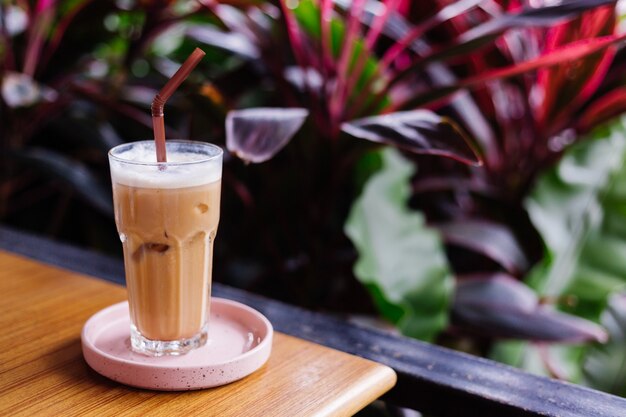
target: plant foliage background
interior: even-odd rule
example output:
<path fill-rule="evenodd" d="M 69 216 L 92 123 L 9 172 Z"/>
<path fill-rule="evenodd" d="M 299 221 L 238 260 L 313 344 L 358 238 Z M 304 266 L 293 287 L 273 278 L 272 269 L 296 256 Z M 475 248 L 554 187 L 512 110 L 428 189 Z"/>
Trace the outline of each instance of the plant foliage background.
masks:
<path fill-rule="evenodd" d="M 227 147 L 223 184 L 223 207 L 215 263 L 217 280 L 312 308 L 351 314 L 378 314 L 404 334 L 494 358 L 540 373 L 624 395 L 626 238 L 625 125 L 619 117 L 626 105 L 625 60 L 618 2 L 606 0 L 519 1 L 293 0 L 166 1 L 8 0 L 0 1 L 0 222 L 120 255 L 113 219 L 106 151 L 118 143 L 151 137 L 150 102 L 160 87 L 197 45 L 208 55 L 166 107 L 167 137 L 209 140 Z"/>

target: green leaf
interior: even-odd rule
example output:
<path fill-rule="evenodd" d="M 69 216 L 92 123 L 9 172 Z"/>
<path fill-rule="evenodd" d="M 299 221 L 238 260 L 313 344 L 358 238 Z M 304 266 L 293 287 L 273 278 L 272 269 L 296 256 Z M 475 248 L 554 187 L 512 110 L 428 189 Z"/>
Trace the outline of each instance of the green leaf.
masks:
<path fill-rule="evenodd" d="M 313 39 L 319 42 L 321 37 L 321 25 L 320 10 L 317 4 L 311 0 L 301 0 L 293 11 L 297 21 L 303 31 Z M 330 22 L 330 39 L 331 43 L 330 47 L 332 56 L 338 58 L 341 52 L 345 30 L 345 25 L 343 21 L 333 17 Z"/>
<path fill-rule="evenodd" d="M 601 320 L 602 325 L 607 329 L 610 335 L 610 341 L 606 344 L 597 344 L 588 351 L 584 365 L 584 382 L 588 385 L 606 392 L 626 397 L 626 294 L 617 294 L 611 297 L 607 308 L 602 315 Z"/>
<path fill-rule="evenodd" d="M 311 36 L 317 39 L 321 38 L 321 29 L 320 24 L 321 20 L 319 7 L 311 0 L 301 0 L 293 10 L 295 16 L 301 28 Z M 334 18 L 331 22 L 336 20 Z"/>
<path fill-rule="evenodd" d="M 541 295 L 551 300 L 570 300 L 559 307 L 564 311 L 607 325 L 607 315 L 616 314 L 614 309 L 604 313 L 610 295 L 626 289 L 626 117 L 594 131 L 586 141 L 572 147 L 555 167 L 540 178 L 526 202 L 530 218 L 542 237 L 545 245 L 544 258 L 530 273 L 526 282 Z M 589 345 L 569 346 L 552 345 L 541 362 L 537 346 L 526 343 L 514 346 L 500 343 L 493 350 L 492 357 L 533 372 L 562 377 L 571 381 L 585 383 L 599 389 L 615 387 L 602 378 L 599 369 L 612 369 L 617 372 L 614 358 L 607 354 L 612 349 L 613 341 L 607 345 L 599 345 L 590 350 Z M 626 350 L 622 342 L 620 354 L 625 356 Z M 623 387 L 616 387 L 622 390 L 617 392 L 626 393 Z M 583 364 L 585 364 L 585 375 L 583 379 Z M 590 366 L 594 373 L 587 372 Z M 616 332 L 609 327 L 610 334 Z"/>
<path fill-rule="evenodd" d="M 360 92 L 367 86 L 376 84 L 376 79 L 382 77 L 379 68 L 379 62 L 377 58 L 369 53 L 362 38 L 356 38 L 354 42 L 349 68 L 349 75 L 358 77 L 350 93 L 350 100 L 352 101 L 360 97 Z M 293 11 L 297 21 L 303 32 L 313 41 L 319 45 L 321 41 L 320 10 L 317 4 L 311 0 L 301 0 Z M 337 18 L 332 18 L 330 22 L 330 52 L 333 58 L 338 59 L 340 55 L 346 30 L 344 21 Z M 356 63 L 360 58 L 362 54 L 368 54 L 359 74 L 353 74 L 352 72 L 355 68 Z M 389 97 L 385 96 L 376 106 L 375 111 L 383 108 L 389 104 Z M 364 107 L 374 100 L 375 95 L 371 94 L 364 98 Z"/>
<path fill-rule="evenodd" d="M 511 365 L 520 367 L 529 372 L 548 377 L 555 377 L 577 383 L 581 382 L 582 374 L 582 369 L 581 364 L 587 347 L 581 345 L 545 344 L 540 344 L 522 341 L 504 341 L 496 344 L 492 350 L 490 357 L 495 360 L 501 362 Z"/>
<path fill-rule="evenodd" d="M 626 283 L 626 228 L 613 228 L 612 224 L 625 221 L 626 193 L 622 192 L 623 185 L 618 185 L 626 181 L 626 142 L 624 122 L 619 120 L 610 127 L 597 130 L 591 138 L 569 150 L 557 166 L 540 179 L 526 203 L 531 220 L 545 242 L 545 255 L 543 261 L 530 273 L 529 284 L 542 295 L 550 297 L 575 296 L 579 301 L 597 303 L 598 307 L 593 314 L 587 307 L 585 317 L 598 320 L 609 292 L 616 290 Z M 584 313 L 573 306 L 569 311 Z"/>
<path fill-rule="evenodd" d="M 397 325 L 404 334 L 425 340 L 431 340 L 448 324 L 448 309 L 453 290 L 453 280 L 444 252 L 441 238 L 435 230 L 426 227 L 422 214 L 408 209 L 407 204 L 410 193 L 410 179 L 414 172 L 414 165 L 405 159 L 394 149 L 381 150 L 382 167 L 366 184 L 362 194 L 354 203 L 344 229 L 360 255 L 354 267 L 355 275 L 368 289 L 382 314 Z"/>

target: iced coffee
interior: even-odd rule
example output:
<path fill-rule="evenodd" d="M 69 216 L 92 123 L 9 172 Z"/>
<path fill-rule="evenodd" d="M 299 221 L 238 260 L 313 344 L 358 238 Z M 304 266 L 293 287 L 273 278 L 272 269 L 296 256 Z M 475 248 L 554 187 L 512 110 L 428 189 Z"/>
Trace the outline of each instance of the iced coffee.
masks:
<path fill-rule="evenodd" d="M 135 351 L 152 355 L 181 354 L 206 343 L 207 337 L 212 265 L 213 245 L 219 221 L 222 165 L 222 151 L 219 147 L 201 142 L 167 141 L 167 163 L 157 163 L 153 140 L 122 145 L 112 149 L 109 155 L 111 170 L 116 224 L 123 247 L 131 320 L 131 344 Z"/>

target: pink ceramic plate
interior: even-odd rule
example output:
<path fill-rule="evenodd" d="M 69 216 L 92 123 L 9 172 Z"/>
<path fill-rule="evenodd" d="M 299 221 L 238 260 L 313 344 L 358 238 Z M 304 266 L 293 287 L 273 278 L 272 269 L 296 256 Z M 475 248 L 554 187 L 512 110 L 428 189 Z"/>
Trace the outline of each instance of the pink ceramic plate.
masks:
<path fill-rule="evenodd" d="M 209 327 L 209 342 L 204 346 L 181 356 L 150 357 L 133 352 L 130 348 L 130 324 L 128 302 L 123 302 L 110 306 L 93 315 L 85 324 L 81 335 L 83 354 L 87 363 L 97 372 L 115 381 L 136 387 L 168 391 L 202 389 L 226 384 L 247 376 L 262 366 L 268 360 L 271 350 L 273 329 L 270 322 L 259 312 L 238 302 L 212 297 Z"/>

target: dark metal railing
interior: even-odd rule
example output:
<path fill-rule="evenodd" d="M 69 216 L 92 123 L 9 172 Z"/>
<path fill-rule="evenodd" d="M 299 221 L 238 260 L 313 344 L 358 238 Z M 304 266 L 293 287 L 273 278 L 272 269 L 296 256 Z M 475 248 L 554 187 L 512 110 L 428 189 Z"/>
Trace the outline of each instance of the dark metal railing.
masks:
<path fill-rule="evenodd" d="M 519 416 L 549 416 L 626 417 L 626 399 L 578 386 L 532 375 L 508 366 L 426 343 L 349 323 L 325 314 L 316 313 L 216 283 L 212 288 L 215 295 L 240 301 L 257 309 L 267 316 L 278 331 L 385 364 L 393 368 L 398 373 L 398 383 L 383 399 L 392 404 L 439 416 L 496 417 Z M 123 263 L 119 260 L 0 226 L 0 248 L 51 264 L 118 283 L 124 284 Z"/>

